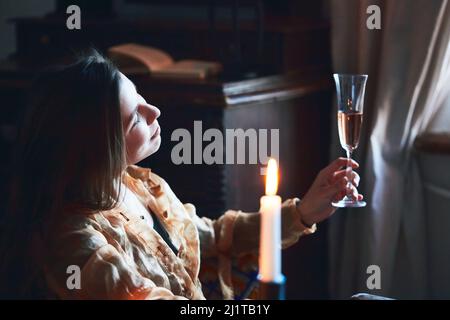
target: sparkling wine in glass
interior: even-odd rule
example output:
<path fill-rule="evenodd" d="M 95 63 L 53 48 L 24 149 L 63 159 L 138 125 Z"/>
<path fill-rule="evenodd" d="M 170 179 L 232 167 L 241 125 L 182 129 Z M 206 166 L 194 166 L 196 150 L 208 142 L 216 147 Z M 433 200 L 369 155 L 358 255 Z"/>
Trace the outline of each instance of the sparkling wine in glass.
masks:
<path fill-rule="evenodd" d="M 342 148 L 346 151 L 348 162 L 346 172 L 349 179 L 349 183 L 348 187 L 351 187 L 351 176 L 352 172 L 351 161 L 351 157 L 354 150 L 358 147 L 363 119 L 363 112 L 365 88 L 368 75 L 348 74 L 333 74 L 337 90 L 338 110 L 337 116 L 339 137 Z M 331 203 L 336 207 L 362 207 L 366 206 L 366 202 L 355 199 L 352 196 L 350 191 L 341 201 Z"/>

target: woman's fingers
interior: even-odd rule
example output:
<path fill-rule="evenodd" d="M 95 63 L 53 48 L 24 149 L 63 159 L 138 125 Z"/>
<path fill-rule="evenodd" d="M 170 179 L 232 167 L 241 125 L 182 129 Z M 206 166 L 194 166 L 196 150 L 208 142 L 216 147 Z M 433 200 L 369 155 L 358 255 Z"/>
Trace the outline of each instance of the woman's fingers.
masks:
<path fill-rule="evenodd" d="M 349 187 L 351 188 L 347 188 L 348 194 L 351 195 L 352 199 L 357 200 L 358 198 L 358 192 L 355 186 L 353 184 Z"/>
<path fill-rule="evenodd" d="M 333 199 L 333 202 L 337 202 L 343 199 L 346 195 L 346 191 L 340 191 L 342 192 L 338 192 Z M 364 199 L 363 195 L 359 194 L 358 195 L 358 201 L 360 201 Z"/>
<path fill-rule="evenodd" d="M 362 200 L 362 195 L 359 195 L 355 185 L 351 184 L 350 186 L 347 186 L 348 182 L 348 179 L 345 175 L 343 178 L 339 179 L 333 184 L 330 185 L 325 188 L 324 193 L 325 196 L 330 198 L 334 201 L 338 201 L 340 200 L 348 194 L 350 196 L 355 200 Z"/>
<path fill-rule="evenodd" d="M 345 192 L 348 181 L 347 177 L 344 177 L 338 180 L 334 183 L 324 188 L 324 196 L 327 198 L 332 198 L 336 196 L 336 194 L 342 191 Z"/>
<path fill-rule="evenodd" d="M 347 166 L 348 160 L 347 158 L 341 157 L 335 160 L 321 171 L 320 175 L 328 176 L 346 166 Z M 359 165 L 355 160 L 351 159 L 350 162 L 352 168 L 355 169 L 359 167 Z"/>
<path fill-rule="evenodd" d="M 343 178 L 347 176 L 347 173 L 345 169 L 344 170 L 340 170 L 333 173 L 331 177 L 329 182 L 332 184 L 338 180 Z M 351 179 L 353 184 L 356 186 L 358 186 L 360 181 L 360 177 L 358 173 L 354 171 L 352 171 L 350 175 L 351 175 Z"/>
<path fill-rule="evenodd" d="M 345 197 L 346 193 L 345 191 L 341 191 L 337 193 L 332 200 L 333 202 L 337 202 L 341 200 Z"/>

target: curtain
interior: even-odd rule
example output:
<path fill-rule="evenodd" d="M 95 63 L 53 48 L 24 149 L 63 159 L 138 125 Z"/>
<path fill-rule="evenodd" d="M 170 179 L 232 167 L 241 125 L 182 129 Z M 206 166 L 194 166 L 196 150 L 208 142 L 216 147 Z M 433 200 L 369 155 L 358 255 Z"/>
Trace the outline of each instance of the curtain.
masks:
<path fill-rule="evenodd" d="M 329 221 L 330 286 L 331 298 L 346 299 L 358 291 L 398 298 L 426 298 L 430 296 L 427 260 L 427 234 L 425 225 L 424 194 L 419 170 L 413 148 L 414 139 L 429 128 L 431 121 L 450 93 L 450 5 L 448 0 L 330 0 L 330 15 L 332 23 L 332 52 L 334 72 L 368 74 L 361 145 L 354 155 L 361 165 L 359 172 L 362 178 L 359 189 L 368 204 L 365 208 L 339 210 Z M 378 5 L 381 10 L 381 29 L 368 30 L 366 20 L 371 15 L 366 12 L 369 5 Z M 368 289 L 367 282 L 369 275 L 366 269 L 371 265 L 377 265 L 380 269 L 381 289 Z M 331 156 L 345 155 L 339 144 L 335 126 Z"/>

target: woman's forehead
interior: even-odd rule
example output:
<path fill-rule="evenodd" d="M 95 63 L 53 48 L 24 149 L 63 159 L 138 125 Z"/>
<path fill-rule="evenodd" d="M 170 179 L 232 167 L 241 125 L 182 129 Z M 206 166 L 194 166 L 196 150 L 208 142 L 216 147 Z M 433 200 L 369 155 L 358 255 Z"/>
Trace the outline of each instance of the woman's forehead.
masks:
<path fill-rule="evenodd" d="M 122 112 L 125 117 L 129 115 L 133 112 L 136 105 L 137 94 L 135 86 L 125 75 L 121 74 L 120 95 L 119 100 L 120 98 L 120 102 L 121 110 Z"/>

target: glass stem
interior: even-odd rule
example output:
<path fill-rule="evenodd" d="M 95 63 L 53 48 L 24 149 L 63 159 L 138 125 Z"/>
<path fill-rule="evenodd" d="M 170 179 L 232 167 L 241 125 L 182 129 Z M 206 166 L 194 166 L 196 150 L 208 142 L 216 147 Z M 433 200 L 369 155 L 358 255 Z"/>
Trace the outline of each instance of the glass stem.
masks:
<path fill-rule="evenodd" d="M 347 193 L 346 197 L 349 199 L 352 199 L 352 193 L 351 189 L 352 185 L 352 164 L 351 166 L 352 149 L 351 151 L 350 148 L 346 150 L 347 158 L 347 162 L 346 175 L 348 179 L 347 188 Z"/>

